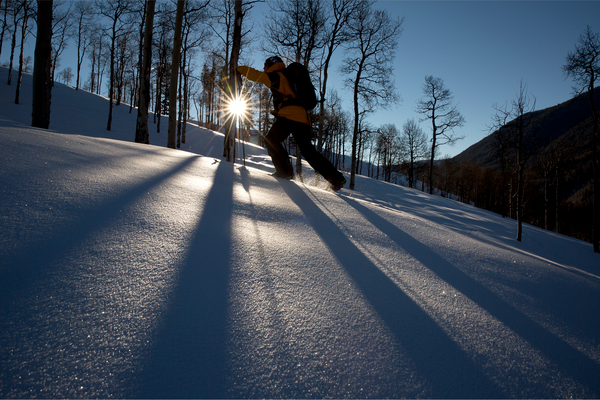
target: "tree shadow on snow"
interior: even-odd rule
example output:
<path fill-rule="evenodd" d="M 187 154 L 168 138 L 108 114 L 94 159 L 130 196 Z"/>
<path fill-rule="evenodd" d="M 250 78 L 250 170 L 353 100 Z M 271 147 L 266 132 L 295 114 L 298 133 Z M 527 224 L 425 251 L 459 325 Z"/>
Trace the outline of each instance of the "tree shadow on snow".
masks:
<path fill-rule="evenodd" d="M 138 398 L 221 398 L 226 394 L 227 362 L 226 346 L 227 330 L 227 303 L 232 211 L 233 207 L 232 184 L 234 177 L 233 164 L 221 162 L 217 168 L 213 184 L 204 206 L 204 210 L 189 244 L 188 253 L 179 265 L 174 266 L 178 271 L 178 281 L 172 293 L 160 327 L 155 337 L 149 357 L 142 364 L 143 371 L 137 376 L 139 385 L 131 396 Z"/>
<path fill-rule="evenodd" d="M 281 185 L 287 194 L 305 215 L 311 215 L 313 228 L 364 294 L 365 297 L 383 320 L 404 352 L 409 355 L 421 378 L 426 379 L 428 387 L 427 397 L 436 398 L 481 398 L 506 397 L 505 393 L 487 377 L 483 371 L 468 356 L 416 303 L 395 284 L 355 246 L 332 220 L 296 185 Z M 404 394 L 392 392 L 381 394 L 385 397 L 398 397 Z M 403 243 L 403 247 L 410 247 Z M 455 366 L 449 369 L 449 365 Z"/>
<path fill-rule="evenodd" d="M 597 396 L 600 392 L 600 365 L 585 356 L 555 335 L 544 328 L 474 279 L 454 266 L 429 248 L 371 210 L 358 202 L 347 198 L 343 198 L 348 204 L 360 213 L 393 241 L 403 248 L 408 250 L 413 257 L 438 276 L 521 337 L 557 366 L 566 379 L 571 379 L 575 382 L 579 382 L 590 391 L 592 395 Z M 558 394 L 549 377 L 547 387 L 534 388 L 536 397 L 554 397 Z M 459 392 L 455 393 L 449 392 L 450 397 L 469 397 L 467 393 Z M 483 397 L 502 395 L 499 393 L 485 393 Z M 433 397 L 440 397 L 438 393 L 434 393 Z M 526 377 L 522 384 L 527 385 Z"/>
<path fill-rule="evenodd" d="M 3 267 L 0 272 L 0 305 L 5 306 L 10 305 L 14 299 L 35 292 L 36 285 L 42 285 L 48 275 L 64 266 L 66 262 L 65 257 L 72 250 L 82 247 L 86 239 L 122 218 L 121 210 L 135 203 L 153 189 L 168 179 L 189 167 L 197 158 L 189 156 L 169 169 L 120 193 L 113 198 L 109 198 L 98 207 L 80 208 L 68 215 L 68 220 L 62 221 L 50 231 L 42 233 L 43 240 L 36 239 L 30 243 L 26 243 L 18 251 L 8 250 L 4 252 Z M 61 207 L 62 203 L 57 205 L 49 198 L 48 204 L 51 208 Z"/>

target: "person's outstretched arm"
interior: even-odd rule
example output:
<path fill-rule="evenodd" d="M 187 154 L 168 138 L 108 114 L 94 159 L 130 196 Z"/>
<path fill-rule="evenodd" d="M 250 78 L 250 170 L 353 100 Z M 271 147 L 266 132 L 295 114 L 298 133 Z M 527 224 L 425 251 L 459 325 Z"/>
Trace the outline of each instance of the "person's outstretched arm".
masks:
<path fill-rule="evenodd" d="M 268 87 L 270 87 L 272 83 L 267 73 L 259 71 L 253 68 L 245 66 L 238 66 L 237 71 L 251 81 L 260 83 L 264 84 Z"/>

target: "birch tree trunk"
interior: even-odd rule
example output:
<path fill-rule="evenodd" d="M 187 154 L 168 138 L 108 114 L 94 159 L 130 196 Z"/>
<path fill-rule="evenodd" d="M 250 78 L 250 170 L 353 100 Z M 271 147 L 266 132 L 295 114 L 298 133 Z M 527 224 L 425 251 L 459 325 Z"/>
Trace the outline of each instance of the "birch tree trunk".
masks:
<path fill-rule="evenodd" d="M 152 36 L 155 4 L 156 0 L 149 0 L 147 8 L 146 23 L 144 35 L 143 53 L 140 85 L 140 95 L 136 127 L 135 142 L 140 143 L 149 144 L 148 111 L 150 99 L 150 80 L 151 72 L 152 50 Z"/>
<path fill-rule="evenodd" d="M 243 13 L 242 12 L 242 0 L 235 0 L 234 10 L 235 12 L 235 17 L 233 33 L 232 49 L 229 66 L 229 72 L 228 95 L 232 98 L 237 95 L 237 87 L 238 77 L 237 68 L 241 46 L 242 28 Z M 235 159 L 235 132 L 233 128 L 235 127 L 235 121 L 233 121 L 234 116 L 230 116 L 227 121 L 224 148 L 224 154 L 226 161 L 234 163 Z"/>
<path fill-rule="evenodd" d="M 178 78 L 180 57 L 182 24 L 185 1 L 183 0 L 178 0 L 177 5 L 176 23 L 175 27 L 174 42 L 172 54 L 171 76 L 169 98 L 169 115 L 168 138 L 167 147 L 175 149 L 176 147 L 177 110 L 177 98 Z"/>
<path fill-rule="evenodd" d="M 20 96 L 20 92 L 22 80 L 23 70 L 23 57 L 24 47 L 27 29 L 27 24 L 29 16 L 28 14 L 29 8 L 29 4 L 24 4 L 23 8 L 24 12 L 23 19 L 21 27 L 21 41 L 19 59 L 19 65 L 17 79 L 17 84 L 15 98 L 15 104 L 19 104 Z"/>
<path fill-rule="evenodd" d="M 53 0 L 38 0 L 38 14 L 34 64 L 33 83 L 32 112 L 32 126 L 48 130 L 50 119 L 51 89 L 50 74 L 51 47 L 52 27 L 52 14 Z"/>

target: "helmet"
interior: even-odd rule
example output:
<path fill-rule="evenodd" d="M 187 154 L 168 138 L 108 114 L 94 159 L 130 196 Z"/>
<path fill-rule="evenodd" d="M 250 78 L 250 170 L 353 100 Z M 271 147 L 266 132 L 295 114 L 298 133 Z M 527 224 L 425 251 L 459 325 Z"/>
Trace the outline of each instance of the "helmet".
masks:
<path fill-rule="evenodd" d="M 283 61 L 280 57 L 275 55 L 276 56 L 272 56 L 266 59 L 265 63 L 265 67 L 268 68 L 278 63 L 283 63 Z"/>

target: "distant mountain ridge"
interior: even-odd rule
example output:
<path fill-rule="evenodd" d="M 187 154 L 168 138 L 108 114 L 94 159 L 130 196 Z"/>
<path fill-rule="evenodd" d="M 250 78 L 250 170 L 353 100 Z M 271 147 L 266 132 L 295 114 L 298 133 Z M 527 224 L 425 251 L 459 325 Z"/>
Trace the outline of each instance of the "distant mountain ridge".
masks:
<path fill-rule="evenodd" d="M 582 144 L 583 136 L 590 133 L 592 112 L 589 101 L 589 93 L 587 92 L 555 106 L 532 112 L 533 116 L 530 128 L 526 131 L 526 135 L 532 135 L 535 128 L 538 134 L 537 153 L 540 154 L 554 142 L 572 142 L 572 144 Z M 494 139 L 492 135 L 488 135 L 453 158 L 457 162 L 468 161 L 486 167 L 497 168 L 498 164 Z M 600 87 L 594 90 L 594 102 L 600 109 Z"/>
<path fill-rule="evenodd" d="M 591 241 L 591 219 L 593 212 L 593 178 L 592 145 L 593 118 L 589 98 L 589 91 L 555 106 L 529 113 L 530 123 L 525 131 L 525 141 L 529 143 L 525 164 L 524 201 L 524 212 L 527 223 L 555 231 L 584 240 Z M 516 149 L 509 151 L 505 172 L 501 170 L 495 135 L 490 135 L 450 160 L 464 169 L 479 168 L 480 176 L 487 177 L 476 181 L 470 180 L 474 193 L 489 191 L 493 191 L 491 198 L 478 199 L 482 207 L 511 216 L 514 212 L 517 169 Z M 600 88 L 594 88 L 594 99 L 596 109 L 600 108 Z M 498 198 L 503 199 L 499 205 Z"/>

